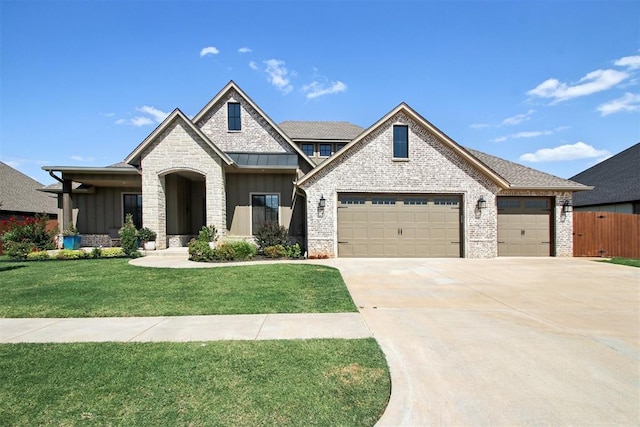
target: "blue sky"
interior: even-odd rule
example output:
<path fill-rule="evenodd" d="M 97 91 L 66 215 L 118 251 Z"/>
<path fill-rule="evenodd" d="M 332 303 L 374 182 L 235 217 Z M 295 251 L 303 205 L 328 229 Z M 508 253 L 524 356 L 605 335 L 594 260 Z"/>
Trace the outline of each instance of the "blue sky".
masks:
<path fill-rule="evenodd" d="M 566 178 L 640 141 L 640 1 L 326 1 L 322 2 L 166 1 L 0 1 L 0 160 L 46 184 L 54 181 L 40 169 L 42 165 L 103 166 L 121 161 L 176 107 L 192 117 L 230 80 L 234 80 L 276 123 L 288 120 L 341 120 L 367 127 L 404 101 L 458 143 Z"/>

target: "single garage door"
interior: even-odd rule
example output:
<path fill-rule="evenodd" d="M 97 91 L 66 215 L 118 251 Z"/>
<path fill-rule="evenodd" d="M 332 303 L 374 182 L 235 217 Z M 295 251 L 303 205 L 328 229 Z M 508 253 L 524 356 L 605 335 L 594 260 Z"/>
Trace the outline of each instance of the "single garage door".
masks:
<path fill-rule="evenodd" d="M 551 213 L 552 199 L 548 198 L 522 197 L 498 197 L 498 256 L 551 256 Z"/>
<path fill-rule="evenodd" d="M 344 257 L 461 257 L 460 196 L 450 195 L 348 194 L 338 194 L 338 256 Z"/>

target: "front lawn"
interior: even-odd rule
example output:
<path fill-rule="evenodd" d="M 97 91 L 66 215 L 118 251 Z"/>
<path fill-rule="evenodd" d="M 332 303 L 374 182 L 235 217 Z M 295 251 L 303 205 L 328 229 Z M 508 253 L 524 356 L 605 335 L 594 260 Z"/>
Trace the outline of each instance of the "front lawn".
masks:
<path fill-rule="evenodd" d="M 604 261 L 605 262 L 621 265 L 625 265 L 635 267 L 640 267 L 640 259 L 626 258 L 612 258 L 612 259 Z"/>
<path fill-rule="evenodd" d="M 197 269 L 159 269 L 130 266 L 127 259 L 98 259 L 93 260 L 29 262 L 0 261 L 0 317 L 91 317 L 158 316 L 225 314 L 354 312 L 356 308 L 338 270 L 329 267 L 295 263 Z"/>
<path fill-rule="evenodd" d="M 373 339 L 357 340 L 313 340 L 191 343 L 9 344 L 0 345 L 0 425 L 76 425 L 81 424 L 146 426 L 185 425 L 351 425 L 373 426 L 384 411 L 390 392 L 390 379 L 383 353 Z"/>

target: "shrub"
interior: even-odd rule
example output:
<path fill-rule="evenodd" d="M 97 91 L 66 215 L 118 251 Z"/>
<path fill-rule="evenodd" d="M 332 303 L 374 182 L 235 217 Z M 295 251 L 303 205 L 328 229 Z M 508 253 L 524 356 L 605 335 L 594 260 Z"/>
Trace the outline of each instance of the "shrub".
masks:
<path fill-rule="evenodd" d="M 287 256 L 287 251 L 283 245 L 276 245 L 272 246 L 268 246 L 264 248 L 264 254 L 266 257 L 273 258 L 282 258 Z"/>
<path fill-rule="evenodd" d="M 301 257 L 301 249 L 300 245 L 297 243 L 293 245 L 289 245 L 285 247 L 287 257 L 291 258 L 296 259 Z"/>
<path fill-rule="evenodd" d="M 288 229 L 273 222 L 268 222 L 259 227 L 259 228 L 256 232 L 255 236 L 258 247 L 260 251 L 264 251 L 266 247 L 280 245 L 285 246 L 288 242 Z"/>
<path fill-rule="evenodd" d="M 1 239 L 5 248 L 6 253 L 12 258 L 19 259 L 26 259 L 27 254 L 35 250 L 46 250 L 55 248 L 54 237 L 57 233 L 56 229 L 49 231 L 46 230 L 48 219 L 47 215 L 36 215 L 35 219 L 26 217 L 20 222 L 16 217 L 12 217 L 8 220 L 3 221 L 3 225 L 8 226 L 6 231 L 2 234 Z"/>
<path fill-rule="evenodd" d="M 198 235 L 198 240 L 200 240 L 204 242 L 214 242 L 216 241 L 218 237 L 216 228 L 213 224 L 209 226 L 203 226 Z"/>
<path fill-rule="evenodd" d="M 137 253 L 138 247 L 138 240 L 137 231 L 133 222 L 132 214 L 128 213 L 125 218 L 125 223 L 119 231 L 120 241 L 122 249 L 127 256 L 133 256 Z"/>
<path fill-rule="evenodd" d="M 89 255 L 90 258 L 100 258 L 102 255 L 102 249 L 97 247 L 94 247 Z"/>
<path fill-rule="evenodd" d="M 63 236 L 74 236 L 79 235 L 79 233 L 73 222 L 70 222 L 68 228 L 63 231 Z"/>
<path fill-rule="evenodd" d="M 105 248 L 101 249 L 101 257 L 106 258 L 124 257 L 126 255 L 121 247 L 114 247 L 112 248 Z"/>
<path fill-rule="evenodd" d="M 229 261 L 235 259 L 236 253 L 234 247 L 231 243 L 224 243 L 216 247 L 213 251 L 213 256 L 215 259 Z"/>
<path fill-rule="evenodd" d="M 71 260 L 88 258 L 89 254 L 81 250 L 69 250 L 63 249 L 65 250 L 60 250 L 56 256 L 56 259 L 63 260 Z"/>
<path fill-rule="evenodd" d="M 32 242 L 24 240 L 26 241 L 9 241 L 4 243 L 5 253 L 11 258 L 18 260 L 22 260 L 27 259 L 28 254 L 32 252 L 37 249 L 35 245 Z"/>
<path fill-rule="evenodd" d="M 245 260 L 252 259 L 256 255 L 257 251 L 257 247 L 253 244 L 243 240 L 238 241 L 234 241 L 225 243 L 231 245 L 234 250 L 235 254 L 235 259 L 241 260 Z"/>
<path fill-rule="evenodd" d="M 189 243 L 188 247 L 189 257 L 190 260 L 198 262 L 203 262 L 210 261 L 214 259 L 214 250 L 210 248 L 208 242 L 198 239 L 192 239 Z"/>
<path fill-rule="evenodd" d="M 30 261 L 40 261 L 47 260 L 51 259 L 47 251 L 36 251 L 28 253 L 26 259 Z"/>

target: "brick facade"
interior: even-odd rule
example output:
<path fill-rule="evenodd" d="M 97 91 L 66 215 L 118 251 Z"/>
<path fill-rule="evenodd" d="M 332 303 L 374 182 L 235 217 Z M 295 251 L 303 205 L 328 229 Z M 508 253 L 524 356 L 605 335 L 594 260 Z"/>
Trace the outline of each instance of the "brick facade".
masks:
<path fill-rule="evenodd" d="M 390 118 L 301 186 L 307 194 L 307 230 L 308 251 L 310 256 L 319 255 L 337 256 L 337 193 L 357 192 L 390 193 L 454 194 L 462 196 L 463 240 L 464 256 L 471 258 L 497 257 L 497 215 L 496 198 L 499 188 L 494 182 L 411 118 L 401 112 Z M 393 160 L 393 128 L 395 124 L 407 125 L 409 129 L 409 160 Z M 478 200 L 482 195 L 487 202 L 487 208 L 479 212 L 476 207 Z M 318 208 L 319 198 L 325 196 L 326 204 L 324 211 Z"/>

